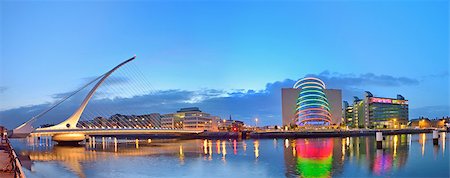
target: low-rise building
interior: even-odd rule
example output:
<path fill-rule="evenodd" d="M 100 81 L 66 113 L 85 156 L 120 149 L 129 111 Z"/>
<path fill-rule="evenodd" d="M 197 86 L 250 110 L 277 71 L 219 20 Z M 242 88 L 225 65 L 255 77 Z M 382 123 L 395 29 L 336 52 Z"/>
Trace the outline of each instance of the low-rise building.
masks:
<path fill-rule="evenodd" d="M 161 128 L 161 115 L 157 113 L 150 113 L 152 114 L 138 115 L 127 115 L 117 114 L 113 115 L 108 118 L 102 117 L 97 117 L 92 120 L 79 121 L 76 127 L 85 128 L 144 128 L 148 129 L 157 128 Z"/>
<path fill-rule="evenodd" d="M 230 118 L 227 120 L 223 120 L 218 122 L 218 127 L 220 131 L 236 132 L 241 131 L 243 130 L 244 126 L 244 122 L 242 121 L 236 120 L 232 120 L 230 115 Z"/>
<path fill-rule="evenodd" d="M 447 124 L 448 122 L 449 124 L 450 118 L 448 117 L 444 117 L 440 119 L 431 119 L 423 117 L 418 117 L 420 118 L 410 120 L 410 121 L 408 124 L 409 127 L 414 128 L 446 128 Z"/>
<path fill-rule="evenodd" d="M 162 128 L 178 129 L 193 130 L 199 130 L 218 131 L 218 126 L 217 124 L 219 120 L 220 122 L 220 118 L 216 116 L 212 116 L 208 113 L 203 112 L 197 107 L 191 107 L 187 108 L 182 108 L 175 113 L 166 114 L 162 115 L 161 120 L 161 124 Z"/>

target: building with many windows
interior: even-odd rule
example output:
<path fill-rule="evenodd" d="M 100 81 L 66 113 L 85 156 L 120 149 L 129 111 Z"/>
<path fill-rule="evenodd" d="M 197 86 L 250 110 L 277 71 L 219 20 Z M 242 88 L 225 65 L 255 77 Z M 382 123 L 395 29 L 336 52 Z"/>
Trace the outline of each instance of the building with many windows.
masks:
<path fill-rule="evenodd" d="M 325 83 L 317 78 L 311 77 L 307 77 L 299 80 L 294 84 L 293 88 L 282 88 L 282 120 L 283 126 L 323 126 L 340 125 L 342 118 L 342 97 L 341 90 L 331 89 L 326 89 Z"/>
<path fill-rule="evenodd" d="M 120 128 L 141 128 L 150 129 L 161 128 L 161 115 L 157 113 L 151 113 L 153 114 L 137 115 L 127 115 L 117 114 L 113 115 L 108 118 L 102 117 L 97 117 L 91 120 L 79 121 L 76 127 L 85 128 L 113 128 L 111 129 Z"/>
<path fill-rule="evenodd" d="M 202 112 L 198 107 L 190 107 L 188 108 L 182 108 L 175 113 L 163 114 L 161 118 L 161 122 L 162 128 L 178 129 L 193 130 L 199 130 L 218 131 L 218 125 L 217 125 L 220 120 L 220 118 L 216 116 L 211 116 L 210 114 Z"/>
<path fill-rule="evenodd" d="M 343 112 L 342 116 L 343 116 L 341 123 L 341 125 L 347 126 L 350 127 L 355 127 L 355 123 L 353 119 L 353 106 L 348 103 L 347 101 L 343 101 Z"/>
<path fill-rule="evenodd" d="M 362 128 L 390 128 L 394 129 L 407 127 L 408 121 L 408 101 L 403 96 L 399 95 L 395 98 L 389 98 L 375 97 L 371 92 L 365 91 L 365 97 L 362 99 L 355 97 L 352 108 L 353 116 L 352 120 L 347 120 L 347 125 Z"/>

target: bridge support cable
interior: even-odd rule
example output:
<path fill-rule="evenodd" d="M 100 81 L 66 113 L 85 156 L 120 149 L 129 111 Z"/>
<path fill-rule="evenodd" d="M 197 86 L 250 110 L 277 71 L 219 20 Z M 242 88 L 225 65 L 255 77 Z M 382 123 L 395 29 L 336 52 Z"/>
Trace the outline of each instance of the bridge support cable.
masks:
<path fill-rule="evenodd" d="M 104 92 L 105 96 L 103 96 L 99 100 L 109 100 L 110 105 L 106 106 L 96 103 L 98 100 L 92 100 L 90 106 L 84 111 L 92 110 L 93 114 L 102 118 L 96 120 L 100 122 L 91 122 L 95 117 L 85 117 L 84 114 L 81 121 L 95 124 L 95 127 L 116 128 L 147 128 L 160 127 L 159 122 L 154 121 L 155 119 L 153 115 L 140 115 L 142 114 L 146 114 L 143 107 L 137 106 L 135 108 L 124 105 L 124 107 L 119 106 L 114 102 L 119 101 L 125 101 L 130 98 L 156 94 L 156 92 L 142 73 L 133 63 L 131 63 L 117 71 L 108 78 L 98 90 L 99 93 Z M 126 85 L 123 85 L 125 81 Z"/>
<path fill-rule="evenodd" d="M 157 91 L 147 79 L 146 82 L 143 82 L 145 86 L 146 87 L 148 88 L 150 93 L 148 94 L 155 95 L 157 94 Z M 145 76 L 139 68 L 135 65 L 131 65 L 131 67 L 134 67 L 134 71 L 136 71 L 141 78 L 142 76 L 142 79 L 145 79 Z"/>
<path fill-rule="evenodd" d="M 103 126 L 109 127 L 113 127 L 119 123 L 113 120 L 118 120 L 111 117 L 116 114 L 122 114 L 130 116 L 136 113 L 131 113 L 127 110 L 123 110 L 123 108 L 117 108 L 117 105 L 113 102 L 117 99 L 121 99 L 129 97 L 133 97 L 139 95 L 145 94 L 148 92 L 144 92 L 139 88 L 143 85 L 135 81 L 140 81 L 136 75 L 130 75 L 134 70 L 129 70 L 132 63 L 124 67 L 117 71 L 106 80 L 103 85 L 99 88 L 99 92 L 103 90 L 107 94 L 111 94 L 113 95 L 104 97 L 108 99 L 113 103 L 110 106 L 105 107 L 101 104 L 97 104 L 95 108 L 96 108 L 95 112 L 98 112 L 102 117 L 101 122 Z M 135 125 L 128 121 L 128 127 L 136 127 L 136 124 L 141 127 L 145 127 L 146 123 L 141 120 L 135 121 Z M 130 78 L 131 80 L 126 79 L 127 85 L 120 85 L 124 82 L 119 80 L 121 79 Z M 129 96 L 121 96 L 124 94 Z M 136 119 L 135 117 L 131 119 Z M 134 82 L 136 83 L 129 83 Z"/>
<path fill-rule="evenodd" d="M 137 79 L 136 81 L 139 82 L 139 85 L 142 90 L 141 92 L 146 93 L 144 94 L 149 94 L 153 95 L 155 93 L 145 84 L 149 82 L 145 82 L 145 80 L 144 76 L 139 75 L 139 74 L 137 73 L 141 71 L 134 65 L 130 65 L 130 68 L 134 68 L 131 70 L 131 74 L 132 72 L 133 74 Z"/>
<path fill-rule="evenodd" d="M 156 95 L 158 92 L 159 91 L 155 89 L 151 83 L 152 82 L 147 81 L 149 80 L 143 80 L 145 81 L 144 83 L 150 91 L 151 96 L 152 95 Z M 134 66 L 136 70 L 134 71 L 137 71 L 140 76 L 144 79 L 145 79 L 145 75 L 142 72 L 136 65 L 132 65 L 133 68 Z"/>
<path fill-rule="evenodd" d="M 89 127 L 89 125 L 97 127 L 99 126 L 98 122 L 99 122 L 97 118 L 99 117 L 102 118 L 107 114 L 102 112 L 104 111 L 98 109 L 94 110 L 89 109 L 85 109 L 82 114 L 81 119 L 80 117 L 81 123 L 79 122 L 78 121 L 77 126 L 86 127 L 82 125 L 88 125 L 88 129 Z M 102 86 L 103 89 L 106 85 L 107 87 L 107 81 L 106 79 Z M 89 106 L 92 106 L 92 100 L 90 104 Z M 100 123 L 101 121 L 103 119 L 100 119 Z M 99 89 L 100 91 L 100 86 Z"/>
<path fill-rule="evenodd" d="M 13 130 L 13 135 L 14 133 L 19 134 L 27 134 L 31 133 L 34 129 L 34 127 L 32 125 L 35 121 L 43 116 L 55 108 L 60 105 L 67 100 L 96 81 L 97 81 L 101 78 L 104 77 L 105 74 L 102 75 L 92 80 L 86 84 L 74 91 L 70 94 L 53 104 L 51 107 L 43 111 L 21 125 L 14 129 Z"/>
<path fill-rule="evenodd" d="M 112 83 L 110 87 L 108 87 L 108 91 L 112 91 L 112 94 L 113 92 L 115 96 L 111 97 L 111 102 L 115 102 L 117 98 L 118 100 L 127 98 L 127 96 L 121 96 L 120 94 L 125 95 L 123 94 L 130 93 L 129 90 L 125 89 L 125 86 L 119 84 L 122 82 L 117 78 L 111 78 L 110 82 Z M 107 120 L 107 122 L 116 122 L 111 119 L 113 119 L 117 120 L 116 123 L 120 122 L 121 118 L 127 116 L 121 116 L 124 115 L 128 115 L 128 113 L 124 113 L 124 109 L 118 106 L 114 103 L 112 103 L 110 107 L 108 108 L 113 110 Z M 124 68 L 123 68 L 115 73 L 119 76 L 123 76 L 124 77 L 129 75 L 123 74 L 122 75 L 122 71 L 126 69 L 128 66 Z M 132 86 L 128 82 L 126 86 Z M 132 97 L 135 94 L 131 93 Z M 114 83 L 115 83 L 120 85 L 114 85 Z M 121 120 L 128 120 L 125 118 Z M 117 114 L 122 114 L 120 115 L 115 115 Z M 115 118 L 111 117 L 115 116 Z"/>
<path fill-rule="evenodd" d="M 118 108 L 114 102 L 117 101 L 115 100 L 121 97 L 116 95 L 121 93 L 123 93 L 122 92 L 118 90 L 117 84 L 120 84 L 120 82 L 116 77 L 112 77 L 110 78 L 109 78 L 104 88 L 107 89 L 106 93 L 111 94 L 112 92 L 112 96 L 108 96 L 105 100 L 109 100 L 111 101 L 109 106 L 105 106 L 101 104 L 98 104 L 97 107 L 98 108 L 101 110 L 105 118 L 108 118 L 115 114 L 117 114 L 120 112 L 120 108 Z M 119 70 L 114 74 L 116 74 L 122 70 L 123 69 Z"/>
<path fill-rule="evenodd" d="M 40 130 L 49 130 L 68 129 L 73 129 L 77 128 L 76 126 L 81 116 L 81 115 L 95 92 L 106 79 L 108 77 L 115 71 L 122 66 L 131 61 L 135 59 L 135 56 L 121 63 L 103 75 L 103 76 L 90 91 L 83 101 L 78 109 L 67 119 L 59 124 L 58 124 L 54 126 L 43 128 Z"/>
<path fill-rule="evenodd" d="M 136 85 L 140 87 L 135 89 L 137 89 L 138 96 L 139 95 L 156 95 L 156 91 L 151 87 L 150 86 L 148 80 L 146 80 L 146 78 L 139 69 L 136 64 L 133 64 L 129 66 L 129 70 L 125 70 L 123 71 L 129 73 L 132 75 L 136 78 Z M 159 126 L 158 123 L 152 122 L 151 121 L 155 120 L 150 116 L 152 115 L 144 115 L 139 118 L 140 119 L 141 127 L 147 128 L 152 127 Z"/>
<path fill-rule="evenodd" d="M 137 89 L 137 94 L 140 95 L 144 94 L 145 95 L 155 95 L 156 91 L 149 84 L 148 80 L 145 80 L 145 76 L 142 74 L 141 70 L 138 69 L 135 64 L 129 66 L 130 71 L 126 70 L 125 72 L 129 73 L 135 77 L 136 77 L 136 86 L 140 86 Z M 159 126 L 158 123 L 152 122 L 154 123 L 150 122 L 153 120 L 150 115 L 143 115 L 138 118 L 139 122 L 141 125 L 141 127 L 148 128 L 152 127 Z"/>

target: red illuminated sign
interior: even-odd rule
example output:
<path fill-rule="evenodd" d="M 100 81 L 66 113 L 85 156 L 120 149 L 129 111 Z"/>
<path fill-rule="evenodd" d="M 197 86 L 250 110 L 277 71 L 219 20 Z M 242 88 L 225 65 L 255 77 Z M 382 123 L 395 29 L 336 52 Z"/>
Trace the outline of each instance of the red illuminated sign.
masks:
<path fill-rule="evenodd" d="M 392 103 L 392 100 L 391 99 L 381 98 L 370 98 L 370 102 L 373 103 Z"/>
<path fill-rule="evenodd" d="M 381 103 L 396 104 L 408 104 L 407 100 L 398 100 L 394 99 L 382 98 L 376 98 L 372 97 L 374 98 L 370 98 L 370 103 Z"/>

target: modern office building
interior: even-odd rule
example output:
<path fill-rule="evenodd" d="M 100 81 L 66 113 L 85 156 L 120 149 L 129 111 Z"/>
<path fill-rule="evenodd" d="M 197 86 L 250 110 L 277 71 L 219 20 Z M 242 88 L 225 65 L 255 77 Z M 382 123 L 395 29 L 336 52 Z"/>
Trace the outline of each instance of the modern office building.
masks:
<path fill-rule="evenodd" d="M 325 83 L 317 78 L 307 77 L 297 81 L 292 88 L 282 88 L 282 120 L 283 126 L 321 126 L 340 125 L 342 118 L 342 97 L 341 90 L 331 89 L 326 89 Z"/>
<path fill-rule="evenodd" d="M 353 128 L 351 127 L 355 127 L 355 123 L 353 119 L 353 106 L 348 103 L 347 101 L 343 101 L 343 117 L 341 123 L 341 125 L 347 126 Z"/>
<path fill-rule="evenodd" d="M 210 114 L 202 112 L 198 107 L 192 107 L 188 108 L 182 108 L 175 113 L 167 114 L 162 115 L 161 124 L 163 128 L 177 129 L 194 130 L 199 130 L 218 131 L 218 123 L 220 122 L 220 118 L 216 116 L 211 116 Z"/>
<path fill-rule="evenodd" d="M 403 128 L 407 126 L 408 120 L 408 101 L 403 96 L 399 95 L 395 98 L 390 98 L 374 97 L 372 93 L 366 91 L 364 99 L 360 99 L 356 97 L 353 104 L 353 121 L 354 125 L 360 128 Z"/>

